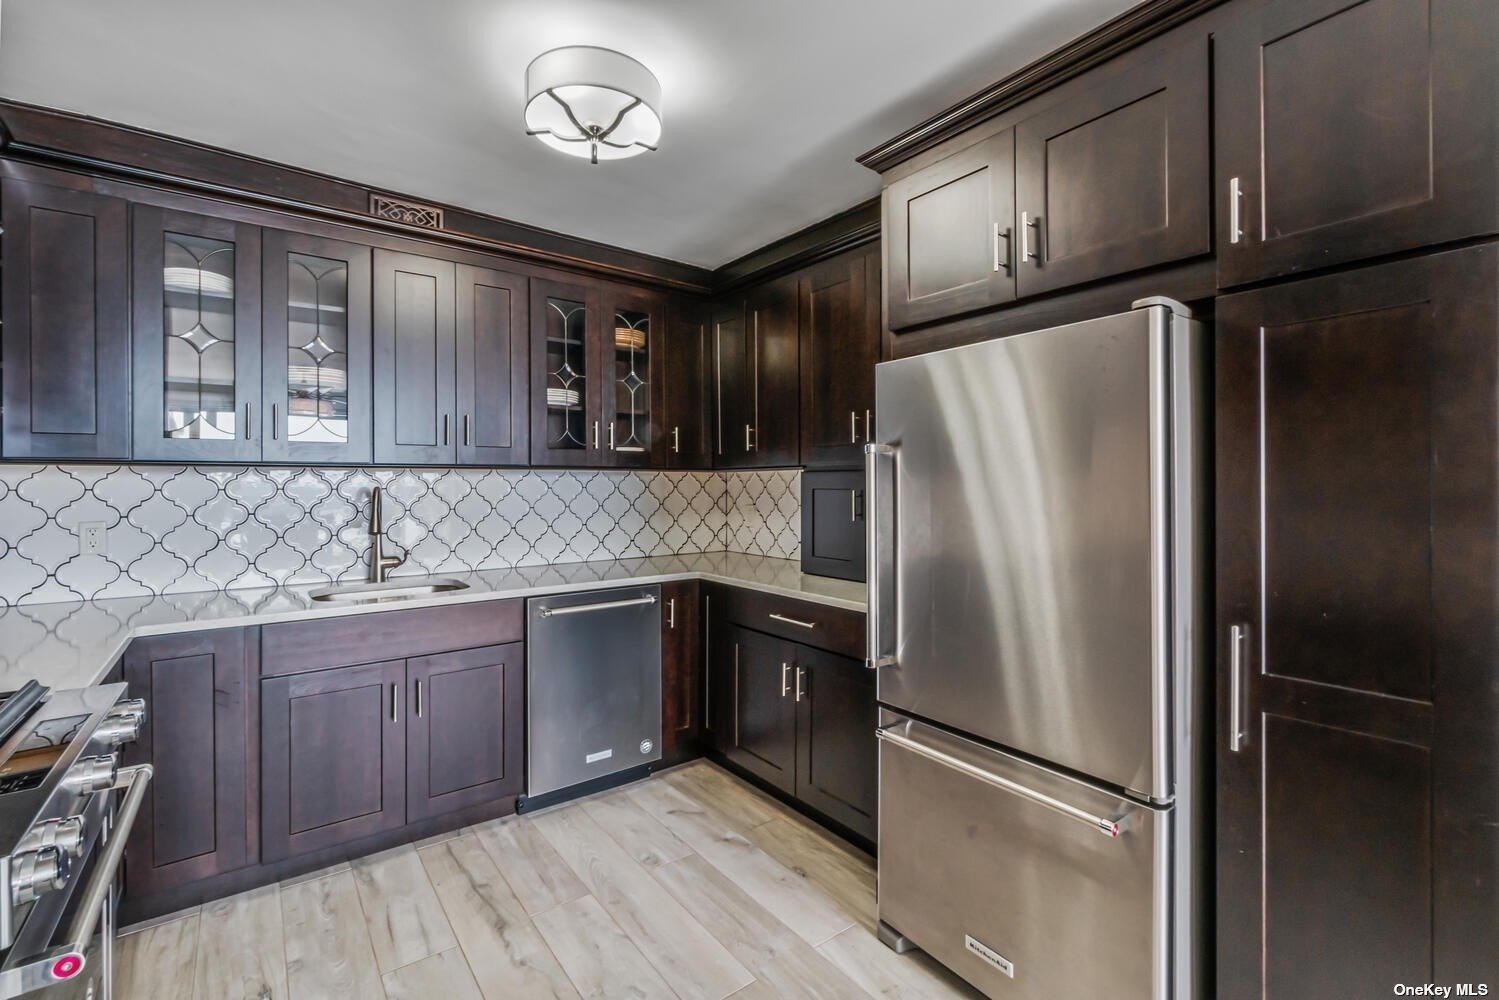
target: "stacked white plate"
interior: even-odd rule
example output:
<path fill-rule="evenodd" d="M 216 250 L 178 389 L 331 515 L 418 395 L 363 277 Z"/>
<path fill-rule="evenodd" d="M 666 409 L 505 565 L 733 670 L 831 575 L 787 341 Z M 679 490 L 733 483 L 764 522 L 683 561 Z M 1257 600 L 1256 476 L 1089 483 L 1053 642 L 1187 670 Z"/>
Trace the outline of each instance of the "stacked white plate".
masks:
<path fill-rule="evenodd" d="M 579 404 L 580 396 L 577 390 L 558 388 L 549 388 L 546 390 L 547 396 L 547 405 L 555 407 L 575 407 Z"/>

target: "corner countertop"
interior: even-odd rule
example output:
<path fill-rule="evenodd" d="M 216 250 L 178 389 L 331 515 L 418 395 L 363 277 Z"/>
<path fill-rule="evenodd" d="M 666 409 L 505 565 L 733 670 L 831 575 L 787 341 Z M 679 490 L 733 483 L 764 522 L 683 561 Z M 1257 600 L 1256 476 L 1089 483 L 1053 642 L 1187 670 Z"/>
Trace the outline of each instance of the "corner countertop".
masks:
<path fill-rule="evenodd" d="M 131 639 L 142 636 L 320 618 L 695 579 L 717 582 L 860 612 L 866 611 L 865 584 L 803 574 L 797 561 L 726 552 L 573 563 L 438 575 L 468 583 L 469 590 L 371 605 L 314 604 L 309 595 L 324 584 L 14 606 L 0 613 L 0 690 L 12 690 L 31 677 L 54 688 L 89 686 L 103 679 L 120 658 Z"/>

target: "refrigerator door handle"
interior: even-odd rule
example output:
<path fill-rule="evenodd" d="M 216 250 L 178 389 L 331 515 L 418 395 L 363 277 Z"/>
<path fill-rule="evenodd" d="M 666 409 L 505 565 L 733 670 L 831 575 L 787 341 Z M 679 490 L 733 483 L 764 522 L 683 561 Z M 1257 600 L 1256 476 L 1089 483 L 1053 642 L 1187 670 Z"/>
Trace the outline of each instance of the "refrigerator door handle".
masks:
<path fill-rule="evenodd" d="M 1129 810 L 1114 818 L 1098 816 L 1027 786 L 981 768 L 895 731 L 895 726 L 875 730 L 877 737 L 970 777 L 1020 797 L 1084 824 L 1111 838 L 1117 838 L 1124 831 Z"/>
<path fill-rule="evenodd" d="M 865 445 L 866 461 L 866 530 L 869 565 L 868 587 L 866 668 L 874 669 L 895 664 L 895 616 L 891 613 L 894 596 L 890 588 L 893 581 L 895 515 L 896 447 L 887 444 L 871 443 Z"/>

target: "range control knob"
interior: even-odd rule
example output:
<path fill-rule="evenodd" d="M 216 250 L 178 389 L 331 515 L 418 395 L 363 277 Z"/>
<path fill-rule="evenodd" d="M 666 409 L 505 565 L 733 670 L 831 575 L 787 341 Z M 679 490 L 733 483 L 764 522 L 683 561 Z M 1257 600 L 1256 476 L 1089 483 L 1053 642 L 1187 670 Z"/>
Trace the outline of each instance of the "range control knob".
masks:
<path fill-rule="evenodd" d="M 95 731 L 96 736 L 110 745 L 117 746 L 137 739 L 146 715 L 145 702 L 141 699 L 131 699 L 119 703 L 108 712 Z"/>
<path fill-rule="evenodd" d="M 65 786 L 75 794 L 83 795 L 112 788 L 117 778 L 117 758 L 112 754 L 79 758 L 69 770 L 64 780 Z"/>
<path fill-rule="evenodd" d="M 22 838 L 17 847 L 17 851 L 34 851 L 52 847 L 73 859 L 82 855 L 85 841 L 85 818 L 79 814 L 65 818 L 47 820 L 33 826 Z"/>
<path fill-rule="evenodd" d="M 67 883 L 71 867 L 68 857 L 55 847 L 47 847 L 38 850 L 15 854 L 11 859 L 11 889 L 13 905 L 19 906 L 33 901 L 43 893 L 63 888 Z"/>

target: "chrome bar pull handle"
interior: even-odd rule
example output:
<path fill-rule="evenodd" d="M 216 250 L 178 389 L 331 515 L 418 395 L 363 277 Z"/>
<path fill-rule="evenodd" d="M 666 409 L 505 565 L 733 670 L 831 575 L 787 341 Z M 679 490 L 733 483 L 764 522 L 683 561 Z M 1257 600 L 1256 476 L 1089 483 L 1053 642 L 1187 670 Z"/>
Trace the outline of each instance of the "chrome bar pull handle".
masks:
<path fill-rule="evenodd" d="M 272 440 L 277 440 L 279 432 L 279 404 L 273 403 L 271 409 L 271 432 Z"/>
<path fill-rule="evenodd" d="M 251 426 L 252 420 L 252 403 L 246 402 L 244 405 L 244 440 L 250 440 L 252 436 Z"/>
<path fill-rule="evenodd" d="M 1039 243 L 1039 228 L 1040 222 L 1039 218 L 1031 218 L 1028 212 L 1022 211 L 1021 216 L 1021 261 L 1023 262 L 1035 260 L 1039 262 L 1038 254 L 1032 248 L 1030 238 L 1030 230 L 1035 227 Z"/>
<path fill-rule="evenodd" d="M 466 413 L 463 416 L 463 426 L 462 431 L 463 437 L 462 444 L 466 447 L 471 445 L 471 426 L 470 415 Z"/>
<path fill-rule="evenodd" d="M 391 699 L 390 720 L 393 722 L 397 721 L 399 716 L 399 685 L 395 683 L 390 684 Z"/>
<path fill-rule="evenodd" d="M 608 423 L 607 432 L 608 446 L 609 450 L 615 450 L 615 425 L 613 419 Z"/>
<path fill-rule="evenodd" d="M 780 692 L 782 699 L 787 696 L 789 689 L 788 677 L 790 670 L 789 662 L 782 662 L 781 667 L 781 688 Z"/>
<path fill-rule="evenodd" d="M 422 718 L 423 714 L 422 692 L 423 688 L 422 681 L 417 679 L 414 686 L 414 708 L 415 714 L 418 719 Z"/>
<path fill-rule="evenodd" d="M 795 673 L 795 702 L 800 703 L 803 697 L 803 683 L 804 671 L 801 666 L 797 666 Z"/>
<path fill-rule="evenodd" d="M 538 612 L 540 617 L 564 616 L 583 613 L 643 605 L 656 604 L 658 599 L 655 595 L 647 595 L 643 597 L 556 608 L 543 607 Z"/>
<path fill-rule="evenodd" d="M 787 624 L 793 625 L 804 629 L 811 630 L 817 628 L 817 623 L 815 622 L 801 620 L 788 617 L 772 611 L 768 616 L 770 619 Z"/>
<path fill-rule="evenodd" d="M 1240 178 L 1236 176 L 1230 179 L 1229 186 L 1229 214 L 1230 244 L 1239 244 L 1242 238 L 1241 213 L 1242 187 Z"/>
<path fill-rule="evenodd" d="M 599 421 L 595 420 L 592 425 L 593 435 L 593 442 L 595 450 L 599 450 L 601 445 L 600 425 Z"/>
<path fill-rule="evenodd" d="M 680 453 L 680 427 L 674 425 L 672 431 L 672 453 Z"/>
<path fill-rule="evenodd" d="M 1249 738 L 1245 700 L 1247 696 L 1247 678 L 1244 673 L 1248 668 L 1247 646 L 1249 635 L 1249 625 L 1235 624 L 1229 628 L 1229 676 L 1230 751 L 1238 753 L 1248 744 Z"/>
<path fill-rule="evenodd" d="M 858 517 L 857 508 L 858 490 L 850 490 L 850 523 L 857 523 Z"/>
<path fill-rule="evenodd" d="M 867 632 L 866 665 L 869 669 L 895 664 L 894 615 L 890 613 L 891 587 L 894 561 L 896 449 L 889 445 L 873 443 L 866 445 L 866 542 L 869 563 L 866 624 Z"/>
<path fill-rule="evenodd" d="M 449 415 L 445 413 L 442 417 L 441 430 L 441 442 L 445 447 L 449 442 Z"/>
<path fill-rule="evenodd" d="M 1009 249 L 1012 236 L 1010 229 L 1001 229 L 1000 223 L 996 221 L 993 225 L 992 247 L 993 251 L 993 271 L 997 273 L 1003 270 L 1006 274 L 1010 273 L 1012 268 Z M 1002 253 L 1000 245 L 1002 239 L 1005 247 Z"/>
<path fill-rule="evenodd" d="M 668 628 L 675 630 L 676 626 L 675 615 L 675 597 L 668 599 L 668 620 L 667 622 Z"/>
<path fill-rule="evenodd" d="M 749 452 L 754 450 L 751 440 L 752 429 L 752 425 L 747 423 L 745 426 L 745 451 Z"/>
<path fill-rule="evenodd" d="M 851 443 L 858 444 L 858 416 L 856 411 L 850 411 L 850 421 Z"/>

